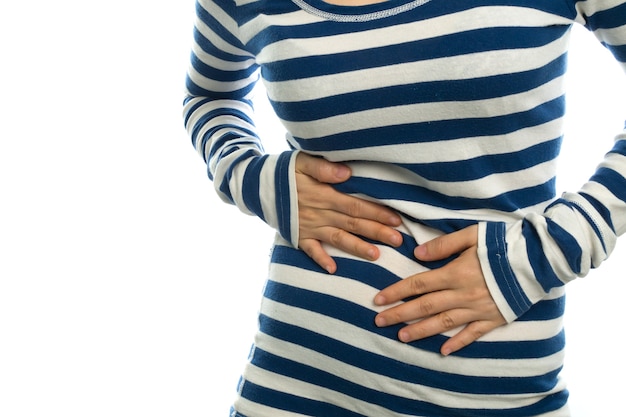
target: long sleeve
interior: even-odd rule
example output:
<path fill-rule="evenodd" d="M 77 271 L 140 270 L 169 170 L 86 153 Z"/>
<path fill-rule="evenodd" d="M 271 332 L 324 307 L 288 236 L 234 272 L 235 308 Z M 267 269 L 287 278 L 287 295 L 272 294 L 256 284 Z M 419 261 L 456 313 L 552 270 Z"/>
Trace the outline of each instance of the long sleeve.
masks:
<path fill-rule="evenodd" d="M 528 215 L 514 224 L 487 222 L 481 224 L 479 255 L 491 292 L 507 320 L 511 321 L 519 317 L 554 288 L 559 287 L 576 278 L 584 276 L 608 257 L 614 248 L 617 239 L 626 229 L 626 132 L 616 136 L 615 143 L 588 182 L 576 193 L 565 193 L 542 213 Z M 616 0 L 602 1 L 582 1 L 573 5 L 577 14 L 577 21 L 592 31 L 605 47 L 609 49 L 622 66 L 626 66 L 626 5 Z"/>
<path fill-rule="evenodd" d="M 297 243 L 297 222 L 292 221 L 297 210 L 293 164 L 295 160 L 295 152 L 285 152 L 279 155 L 266 155 L 253 122 L 252 92 L 259 77 L 259 69 L 253 54 L 247 52 L 244 44 L 238 37 L 237 5 L 232 0 L 197 1 L 194 41 L 186 85 L 187 93 L 184 105 L 185 126 L 194 146 L 207 164 L 208 175 L 222 200 L 235 205 L 244 213 L 257 216 L 274 228 L 287 240 Z"/>

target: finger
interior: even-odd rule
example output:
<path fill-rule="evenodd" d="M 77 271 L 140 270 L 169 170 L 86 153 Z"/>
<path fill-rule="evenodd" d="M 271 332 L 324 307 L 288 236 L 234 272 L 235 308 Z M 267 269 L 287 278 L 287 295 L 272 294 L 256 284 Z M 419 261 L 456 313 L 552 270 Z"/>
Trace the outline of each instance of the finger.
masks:
<path fill-rule="evenodd" d="M 391 244 L 401 239 L 401 235 L 393 229 L 385 230 L 386 226 L 366 221 L 351 221 L 342 214 L 326 210 L 317 210 L 301 209 L 300 214 L 300 240 L 313 239 L 319 242 L 323 242 L 353 255 L 373 261 L 379 257 L 379 249 L 374 245 L 353 234 L 355 230 L 365 235 L 378 236 L 382 242 Z M 323 227 L 318 224 L 325 224 Z M 350 231 L 345 230 L 348 227 Z"/>
<path fill-rule="evenodd" d="M 330 208 L 356 218 L 364 218 L 382 223 L 391 226 L 400 226 L 401 218 L 392 210 L 382 205 L 338 192 L 331 187 L 327 187 L 316 192 L 302 196 L 314 207 Z M 342 164 L 330 162 L 301 152 L 296 159 L 296 172 L 302 174 L 298 181 L 298 188 L 311 187 L 333 183 L 343 182 L 349 178 L 351 174 L 350 168 Z"/>
<path fill-rule="evenodd" d="M 323 248 L 320 242 L 314 239 L 305 239 L 299 241 L 299 247 L 315 262 L 321 267 L 329 273 L 332 274 L 336 273 L 337 267 L 336 262 L 328 254 Z"/>
<path fill-rule="evenodd" d="M 302 152 L 300 152 L 297 157 L 296 162 L 296 171 L 307 175 L 314 178 L 323 183 L 339 183 L 347 180 L 351 176 L 351 171 L 349 167 L 343 164 L 331 162 L 319 157 L 315 157 Z"/>
<path fill-rule="evenodd" d="M 421 339 L 446 332 L 452 330 L 470 322 L 473 318 L 468 310 L 458 309 L 456 310 L 446 311 L 424 319 L 416 323 L 411 324 L 404 327 L 398 332 L 398 336 L 399 340 L 406 343 Z"/>
<path fill-rule="evenodd" d="M 320 240 L 332 246 L 355 256 L 373 261 L 379 257 L 380 253 L 379 249 L 375 245 L 371 244 L 356 236 L 340 228 L 335 228 L 328 227 L 320 229 L 321 235 Z"/>
<path fill-rule="evenodd" d="M 478 239 L 478 227 L 474 225 L 455 232 L 441 236 L 420 245 L 414 251 L 416 258 L 426 261 L 441 260 L 456 254 L 476 244 Z"/>
<path fill-rule="evenodd" d="M 396 230 L 388 226 L 372 220 L 344 215 L 334 216 L 332 225 L 338 228 L 346 231 L 352 234 L 362 236 L 369 239 L 396 247 L 401 245 L 402 241 L 402 235 Z"/>
<path fill-rule="evenodd" d="M 380 291 L 375 297 L 374 302 L 377 305 L 385 305 L 397 302 L 407 298 L 432 292 L 448 288 L 446 281 L 445 274 L 441 274 L 441 269 L 424 272 L 408 277 L 389 286 Z"/>
<path fill-rule="evenodd" d="M 376 316 L 375 320 L 376 326 L 383 327 L 426 318 L 457 307 L 460 303 L 452 298 L 453 293 L 448 291 L 437 291 L 403 303 L 381 312 Z"/>
<path fill-rule="evenodd" d="M 382 205 L 342 193 L 337 191 L 327 184 L 321 184 L 311 177 L 303 175 L 298 179 L 300 211 L 305 215 L 310 215 L 317 220 L 322 213 L 314 214 L 315 210 L 324 210 L 323 215 L 330 215 L 334 212 L 341 215 L 334 219 L 333 225 L 337 227 L 349 226 L 351 231 L 357 228 L 339 222 L 357 221 L 361 219 L 369 220 L 387 226 L 387 234 L 393 234 L 401 244 L 401 234 L 390 227 L 400 226 L 402 220 L 394 211 Z"/>
<path fill-rule="evenodd" d="M 356 197 L 341 193 L 337 193 L 330 201 L 332 202 L 331 208 L 348 216 L 355 219 L 366 219 L 381 223 L 390 226 L 399 226 L 401 223 L 401 218 L 392 210 L 382 205 Z"/>
<path fill-rule="evenodd" d="M 503 322 L 480 321 L 476 321 L 470 323 L 457 334 L 445 342 L 440 349 L 442 355 L 447 356 L 458 351 L 476 341 L 487 333 L 504 324 Z"/>

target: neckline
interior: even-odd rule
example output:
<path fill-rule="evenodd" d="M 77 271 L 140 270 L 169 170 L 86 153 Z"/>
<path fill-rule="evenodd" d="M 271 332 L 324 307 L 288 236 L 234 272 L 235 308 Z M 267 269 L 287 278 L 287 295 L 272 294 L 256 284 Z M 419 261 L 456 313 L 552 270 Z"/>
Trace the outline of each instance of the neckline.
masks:
<path fill-rule="evenodd" d="M 423 5 L 432 0 L 389 0 L 381 2 L 364 5 L 353 6 L 328 3 L 323 0 L 290 0 L 303 10 L 319 17 L 329 20 L 343 22 L 366 22 L 396 15 Z"/>

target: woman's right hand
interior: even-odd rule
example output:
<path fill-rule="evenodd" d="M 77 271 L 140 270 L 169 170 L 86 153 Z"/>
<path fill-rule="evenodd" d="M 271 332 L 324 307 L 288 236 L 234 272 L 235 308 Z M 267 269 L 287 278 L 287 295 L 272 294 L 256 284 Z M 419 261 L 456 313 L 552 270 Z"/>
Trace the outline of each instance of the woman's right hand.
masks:
<path fill-rule="evenodd" d="M 298 194 L 299 226 L 299 247 L 319 265 L 331 274 L 337 270 L 336 263 L 323 247 L 323 242 L 353 255 L 370 260 L 376 260 L 380 253 L 376 246 L 363 240 L 360 236 L 396 247 L 402 243 L 402 235 L 392 227 L 401 225 L 401 218 L 387 207 L 336 191 L 330 184 L 341 183 L 350 178 L 351 172 L 347 166 L 303 153 L 299 153 L 296 160 L 296 182 Z"/>

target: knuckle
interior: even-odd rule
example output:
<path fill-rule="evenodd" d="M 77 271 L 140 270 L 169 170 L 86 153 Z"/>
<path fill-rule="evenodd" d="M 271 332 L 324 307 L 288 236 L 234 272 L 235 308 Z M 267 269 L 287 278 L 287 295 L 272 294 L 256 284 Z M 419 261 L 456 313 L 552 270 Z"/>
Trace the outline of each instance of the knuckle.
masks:
<path fill-rule="evenodd" d="M 440 314 L 439 315 L 439 319 L 442 327 L 446 330 L 450 330 L 456 327 L 457 327 L 455 320 L 451 317 L 451 315 L 445 312 Z"/>
<path fill-rule="evenodd" d="M 477 340 L 486 334 L 486 332 L 479 328 L 474 328 L 471 333 L 473 340 Z"/>
<path fill-rule="evenodd" d="M 433 249 L 435 253 L 443 253 L 445 249 L 445 239 L 442 237 L 438 239 L 436 239 L 432 242 L 433 246 L 434 247 L 430 249 Z"/>
<path fill-rule="evenodd" d="M 347 214 L 352 217 L 360 217 L 361 214 L 363 210 L 363 206 L 364 204 L 361 200 L 357 199 L 353 200 L 347 207 Z"/>
<path fill-rule="evenodd" d="M 426 286 L 425 282 L 421 279 L 417 278 L 412 278 L 414 279 L 409 279 L 409 283 L 410 291 L 414 294 L 422 294 L 426 292 Z"/>
<path fill-rule="evenodd" d="M 361 224 L 360 219 L 352 217 L 349 217 L 346 223 L 346 226 L 347 230 L 354 232 L 359 230 L 359 228 Z"/>
<path fill-rule="evenodd" d="M 329 243 L 336 247 L 339 247 L 344 243 L 347 232 L 343 230 L 339 229 L 335 229 L 334 231 L 330 233 L 329 238 Z"/>
<path fill-rule="evenodd" d="M 317 177 L 318 179 L 323 181 L 332 178 L 332 166 L 326 161 L 320 158 L 318 158 L 316 168 L 317 166 Z"/>
<path fill-rule="evenodd" d="M 481 326 L 479 322 L 475 322 L 469 324 L 463 333 L 464 333 L 464 337 L 460 340 L 465 347 L 470 344 L 484 336 L 488 331 Z"/>
<path fill-rule="evenodd" d="M 319 218 L 315 210 L 312 210 L 305 207 L 300 207 L 299 210 L 299 220 L 302 222 L 312 222 L 318 218 Z"/>
<path fill-rule="evenodd" d="M 420 304 L 419 305 L 419 309 L 420 311 L 423 315 L 428 316 L 432 315 L 434 308 L 433 304 L 430 301 L 426 300 L 421 300 Z"/>

